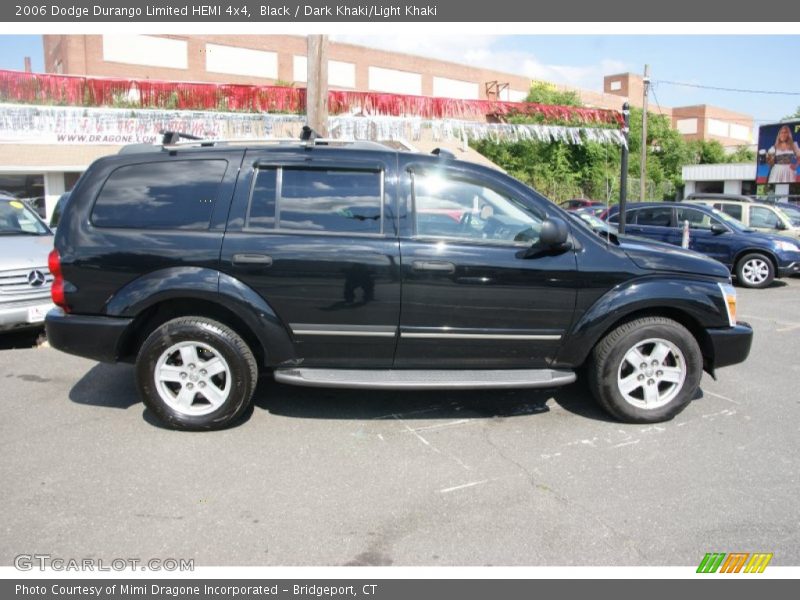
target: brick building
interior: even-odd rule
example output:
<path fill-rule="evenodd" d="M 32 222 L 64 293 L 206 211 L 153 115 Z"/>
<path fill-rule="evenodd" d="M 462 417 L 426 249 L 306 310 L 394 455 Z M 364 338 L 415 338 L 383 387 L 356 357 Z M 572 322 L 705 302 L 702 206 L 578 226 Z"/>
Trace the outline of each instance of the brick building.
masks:
<path fill-rule="evenodd" d="M 45 71 L 49 73 L 86 76 L 193 82 L 245 84 L 290 84 L 305 87 L 307 42 L 304 36 L 273 35 L 43 35 Z M 522 101 L 530 90 L 531 80 L 524 76 L 428 58 L 408 54 L 381 50 L 331 41 L 328 50 L 328 80 L 331 89 L 476 100 Z M 0 189 L 16 190 L 21 196 L 39 199 L 44 212 L 50 213 L 59 194 L 70 188 L 76 177 L 94 159 L 117 151 L 120 146 L 106 143 L 69 146 L 31 143 L 28 139 L 25 144 L 0 144 Z M 752 117 L 706 105 L 678 108 L 660 107 L 671 119 L 674 127 L 689 139 L 716 139 L 729 147 L 752 143 Z M 627 99 L 635 106 L 641 106 L 642 80 L 640 76 L 627 73 L 605 77 L 603 93 L 558 85 L 554 87 L 575 91 L 587 107 L 619 110 Z"/>

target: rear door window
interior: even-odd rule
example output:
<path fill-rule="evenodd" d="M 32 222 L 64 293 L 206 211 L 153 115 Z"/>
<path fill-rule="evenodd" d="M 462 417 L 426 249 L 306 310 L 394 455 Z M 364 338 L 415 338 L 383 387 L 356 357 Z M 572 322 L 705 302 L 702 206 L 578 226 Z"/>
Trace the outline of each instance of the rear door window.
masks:
<path fill-rule="evenodd" d="M 720 203 L 716 203 L 712 206 L 717 209 L 742 222 L 743 211 L 741 205 L 733 204 Z"/>
<path fill-rule="evenodd" d="M 228 164 L 226 160 L 185 160 L 142 163 L 123 166 L 113 171 L 106 181 L 95 203 L 91 217 L 93 224 L 100 227 L 200 230 L 208 228 L 221 183 Z"/>
<path fill-rule="evenodd" d="M 380 234 L 382 229 L 383 180 L 381 171 L 365 170 L 282 167 L 284 168 L 260 168 L 256 174 L 247 219 L 247 227 L 258 229 L 275 229 L 323 233 Z"/>
<path fill-rule="evenodd" d="M 629 222 L 641 226 L 651 226 L 668 227 L 671 225 L 672 211 L 671 207 L 648 207 L 637 209 L 627 213 Z"/>

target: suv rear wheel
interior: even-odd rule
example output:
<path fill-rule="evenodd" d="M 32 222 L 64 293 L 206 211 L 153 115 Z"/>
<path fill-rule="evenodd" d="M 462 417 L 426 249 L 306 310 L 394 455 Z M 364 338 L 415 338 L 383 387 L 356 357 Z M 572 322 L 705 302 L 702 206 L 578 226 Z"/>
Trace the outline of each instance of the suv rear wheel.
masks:
<path fill-rule="evenodd" d="M 660 422 L 673 418 L 689 403 L 698 387 L 702 374 L 702 355 L 696 340 L 688 330 L 674 320 L 658 317 L 646 317 L 625 323 L 609 333 L 597 344 L 590 359 L 588 372 L 592 391 L 599 402 L 610 414 L 623 421 L 638 423 Z"/>
<path fill-rule="evenodd" d="M 738 282 L 744 287 L 753 288 L 764 288 L 768 286 L 773 282 L 775 274 L 775 269 L 773 263 L 767 256 L 757 253 L 753 253 L 743 256 L 737 263 L 735 269 Z"/>
<path fill-rule="evenodd" d="M 257 381 L 258 369 L 252 352 L 244 340 L 230 328 L 218 322 L 200 317 L 182 317 L 164 323 L 146 339 L 139 352 L 136 364 L 137 385 L 144 402 L 162 421 L 174 428 L 189 430 L 207 430 L 223 428 L 238 419 L 250 403 Z"/>

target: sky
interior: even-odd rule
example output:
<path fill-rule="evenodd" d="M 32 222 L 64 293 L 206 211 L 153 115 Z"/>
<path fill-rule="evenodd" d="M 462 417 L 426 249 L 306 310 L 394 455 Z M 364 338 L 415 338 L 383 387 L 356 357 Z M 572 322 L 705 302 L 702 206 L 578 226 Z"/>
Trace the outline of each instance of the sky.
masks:
<path fill-rule="evenodd" d="M 603 76 L 628 71 L 642 74 L 645 63 L 649 64 L 653 83 L 650 101 L 656 111 L 658 105 L 675 106 L 711 104 L 754 116 L 756 128 L 760 123 L 774 122 L 796 111 L 800 105 L 800 78 L 795 75 L 795 61 L 800 54 L 800 36 L 780 35 L 731 35 L 727 36 L 635 35 L 546 35 L 528 36 L 502 35 L 395 36 L 331 35 L 334 40 L 474 65 L 602 92 Z M 0 35 L 0 68 L 22 70 L 25 55 L 31 57 L 34 72 L 43 72 L 43 54 L 41 36 Z M 668 82 L 784 93 L 740 93 L 681 86 Z"/>

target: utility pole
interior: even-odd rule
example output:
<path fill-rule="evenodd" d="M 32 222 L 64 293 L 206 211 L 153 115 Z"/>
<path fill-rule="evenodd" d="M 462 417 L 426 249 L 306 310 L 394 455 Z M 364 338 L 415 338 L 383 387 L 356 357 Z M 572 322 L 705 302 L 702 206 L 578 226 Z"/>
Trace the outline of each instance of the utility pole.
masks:
<path fill-rule="evenodd" d="M 647 127 L 648 105 L 648 93 L 650 81 L 649 76 L 649 65 L 644 65 L 643 88 L 643 104 L 641 149 L 640 172 L 640 201 L 646 201 L 646 172 L 647 150 Z"/>
<path fill-rule="evenodd" d="M 619 202 L 619 214 L 618 231 L 621 235 L 625 233 L 626 216 L 628 163 L 629 149 L 628 145 L 629 139 L 630 109 L 629 102 L 624 102 L 622 109 L 624 124 L 622 130 L 624 141 L 621 151 L 620 195 Z"/>
<path fill-rule="evenodd" d="M 327 55 L 328 35 L 308 35 L 307 40 L 307 93 L 306 103 L 307 125 L 319 133 L 323 137 L 327 136 L 328 114 L 328 64 Z"/>

